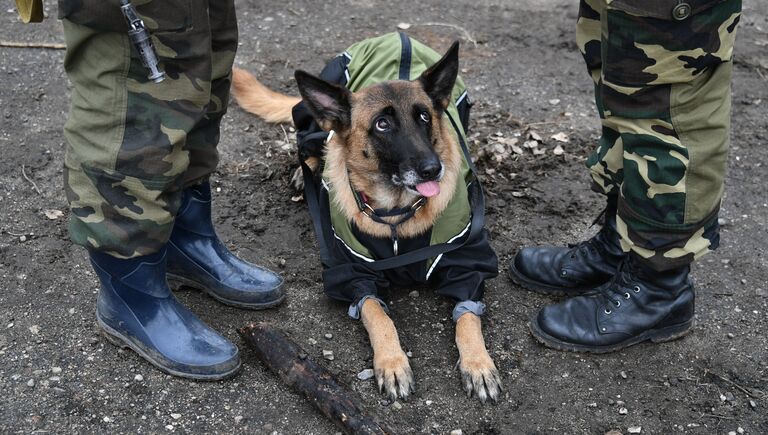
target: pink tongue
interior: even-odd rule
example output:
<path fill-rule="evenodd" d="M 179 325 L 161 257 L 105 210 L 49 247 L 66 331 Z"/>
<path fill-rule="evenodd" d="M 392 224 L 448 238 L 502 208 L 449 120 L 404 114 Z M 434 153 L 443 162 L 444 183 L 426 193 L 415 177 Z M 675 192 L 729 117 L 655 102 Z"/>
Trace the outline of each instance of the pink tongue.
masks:
<path fill-rule="evenodd" d="M 424 197 L 431 197 L 440 194 L 440 187 L 438 182 L 434 181 L 430 181 L 428 182 L 419 183 L 415 186 L 417 191 Z"/>

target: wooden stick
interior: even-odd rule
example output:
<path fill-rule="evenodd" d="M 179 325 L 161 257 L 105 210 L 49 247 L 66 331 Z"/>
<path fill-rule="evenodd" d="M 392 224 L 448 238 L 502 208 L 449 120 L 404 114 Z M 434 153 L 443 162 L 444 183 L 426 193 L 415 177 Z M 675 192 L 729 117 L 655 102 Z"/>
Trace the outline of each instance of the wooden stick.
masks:
<path fill-rule="evenodd" d="M 50 49 L 54 49 L 61 50 L 66 49 L 66 45 L 61 43 L 49 43 L 41 42 L 43 43 L 29 42 L 6 41 L 2 40 L 4 41 L 0 41 L 0 47 L 19 48 L 29 48 Z"/>
<path fill-rule="evenodd" d="M 360 398 L 344 386 L 333 374 L 310 358 L 304 351 L 283 332 L 265 323 L 249 324 L 237 332 L 253 349 L 260 360 L 289 386 L 302 394 L 331 421 L 337 425 L 345 434 L 370 434 L 383 435 L 395 433 L 382 420 L 366 411 L 360 403 Z"/>
<path fill-rule="evenodd" d="M 25 170 L 25 166 L 26 165 L 22 164 L 21 169 L 22 174 L 24 178 L 25 179 L 30 183 L 31 183 L 34 189 L 37 193 L 41 195 L 42 194 L 39 188 L 35 182 L 30 178 L 27 175 Z"/>

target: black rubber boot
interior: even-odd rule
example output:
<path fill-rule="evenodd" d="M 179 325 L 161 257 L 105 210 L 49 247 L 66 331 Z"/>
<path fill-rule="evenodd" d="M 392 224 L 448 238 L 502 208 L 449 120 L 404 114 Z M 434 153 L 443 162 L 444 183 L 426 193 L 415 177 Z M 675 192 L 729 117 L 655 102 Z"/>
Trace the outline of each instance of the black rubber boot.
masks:
<path fill-rule="evenodd" d="M 622 250 L 616 226 L 617 198 L 609 195 L 607 204 L 603 213 L 604 221 L 602 228 L 595 236 L 590 239 L 568 247 L 527 247 L 520 250 L 509 265 L 509 276 L 517 284 L 527 289 L 538 293 L 550 295 L 577 295 L 609 281 L 626 254 Z"/>
<path fill-rule="evenodd" d="M 211 195 L 210 186 L 208 182 L 185 189 L 181 206 L 177 215 L 168 245 L 168 277 L 172 282 L 189 286 L 204 291 L 217 300 L 225 304 L 248 309 L 264 309 L 276 306 L 284 300 L 283 279 L 277 274 L 263 267 L 244 261 L 233 254 L 220 240 L 215 232 L 211 218 Z"/>
<path fill-rule="evenodd" d="M 666 271 L 655 271 L 630 255 L 620 266 L 619 270 L 611 281 L 587 293 L 544 308 L 538 314 L 529 324 L 531 332 L 537 340 L 549 347 L 560 350 L 579 352 L 605 353 L 619 350 L 644 341 L 663 342 L 680 338 L 691 331 L 694 320 L 694 288 L 689 277 L 690 265 Z"/>
<path fill-rule="evenodd" d="M 122 347 L 129 348 L 163 371 L 176 376 L 200 380 L 220 380 L 234 375 L 241 367 L 238 348 L 204 323 L 175 298 L 166 281 L 166 253 L 164 249 L 158 253 L 129 259 L 120 259 L 101 252 L 90 251 L 91 262 L 101 282 L 96 311 L 97 323 L 111 343 Z"/>

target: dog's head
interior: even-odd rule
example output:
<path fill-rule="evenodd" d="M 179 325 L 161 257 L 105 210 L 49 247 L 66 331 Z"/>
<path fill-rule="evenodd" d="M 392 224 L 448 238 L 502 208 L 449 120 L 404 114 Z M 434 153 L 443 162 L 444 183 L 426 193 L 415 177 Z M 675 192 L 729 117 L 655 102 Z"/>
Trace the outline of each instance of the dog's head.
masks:
<path fill-rule="evenodd" d="M 327 131 L 334 130 L 344 144 L 348 169 L 395 190 L 405 190 L 415 195 L 430 197 L 438 194 L 445 164 L 443 156 L 447 145 L 440 140 L 443 136 L 442 117 L 449 103 L 458 72 L 458 57 L 459 45 L 456 41 L 443 57 L 414 81 L 392 81 L 380 83 L 363 89 L 353 94 L 345 88 L 322 80 L 303 71 L 296 71 L 297 84 L 304 101 L 320 126 Z"/>

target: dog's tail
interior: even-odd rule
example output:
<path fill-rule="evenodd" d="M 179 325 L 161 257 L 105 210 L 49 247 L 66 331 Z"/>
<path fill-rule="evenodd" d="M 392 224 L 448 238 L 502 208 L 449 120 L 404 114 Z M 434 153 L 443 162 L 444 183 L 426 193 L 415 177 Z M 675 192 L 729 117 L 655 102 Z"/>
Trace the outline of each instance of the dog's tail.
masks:
<path fill-rule="evenodd" d="M 252 74 L 242 69 L 233 67 L 232 90 L 232 95 L 240 106 L 246 111 L 256 115 L 269 123 L 287 123 L 292 122 L 292 108 L 301 101 L 301 97 L 294 97 L 278 93 L 271 90 L 258 81 Z"/>

